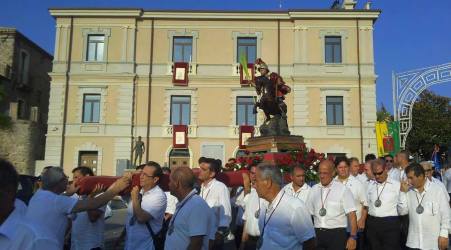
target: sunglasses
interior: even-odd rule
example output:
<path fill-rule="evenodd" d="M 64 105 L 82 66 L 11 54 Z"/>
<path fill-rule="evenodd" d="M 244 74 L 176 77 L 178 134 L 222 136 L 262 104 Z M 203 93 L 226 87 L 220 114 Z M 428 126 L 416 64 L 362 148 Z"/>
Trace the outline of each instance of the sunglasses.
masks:
<path fill-rule="evenodd" d="M 375 176 L 379 176 L 383 174 L 385 172 L 383 171 L 377 173 L 375 172 L 373 172 L 374 177 Z"/>
<path fill-rule="evenodd" d="M 393 162 L 393 160 L 386 160 L 386 162 Z"/>

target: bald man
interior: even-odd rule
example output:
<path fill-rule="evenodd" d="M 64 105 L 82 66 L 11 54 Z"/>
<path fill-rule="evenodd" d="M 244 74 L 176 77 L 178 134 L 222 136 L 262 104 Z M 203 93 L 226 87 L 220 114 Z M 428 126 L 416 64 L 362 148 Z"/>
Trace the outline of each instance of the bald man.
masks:
<path fill-rule="evenodd" d="M 178 167 L 171 173 L 170 178 L 169 187 L 171 194 L 179 200 L 175 211 L 169 223 L 164 249 L 188 249 L 192 250 L 209 249 L 209 240 L 214 239 L 213 220 L 213 213 L 207 203 L 199 196 L 194 188 L 196 177 L 190 168 L 186 167 Z"/>
<path fill-rule="evenodd" d="M 317 249 L 323 250 L 348 249 L 352 250 L 356 248 L 357 232 L 357 226 L 356 209 L 354 199 L 350 189 L 340 182 L 333 180 L 335 166 L 333 162 L 327 160 L 320 162 L 319 169 L 320 182 L 312 187 L 306 203 L 314 220 L 314 225 L 317 238 Z M 350 233 L 348 238 L 346 229 L 348 225 L 349 220 Z"/>

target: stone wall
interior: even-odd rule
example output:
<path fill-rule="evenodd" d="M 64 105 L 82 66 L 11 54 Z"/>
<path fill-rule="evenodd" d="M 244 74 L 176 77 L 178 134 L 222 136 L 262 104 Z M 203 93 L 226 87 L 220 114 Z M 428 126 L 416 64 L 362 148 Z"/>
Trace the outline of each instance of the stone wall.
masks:
<path fill-rule="evenodd" d="M 43 159 L 45 144 L 45 138 L 43 138 L 43 134 L 37 124 L 33 122 L 22 120 L 16 120 L 10 130 L 0 130 L 0 157 L 8 160 L 14 164 L 20 174 L 35 175 L 35 161 L 39 159 Z"/>

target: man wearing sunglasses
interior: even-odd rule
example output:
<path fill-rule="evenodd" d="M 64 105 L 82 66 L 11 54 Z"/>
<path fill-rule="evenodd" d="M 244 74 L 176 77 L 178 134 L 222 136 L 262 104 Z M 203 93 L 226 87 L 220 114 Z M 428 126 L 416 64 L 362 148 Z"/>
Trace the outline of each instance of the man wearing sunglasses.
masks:
<path fill-rule="evenodd" d="M 375 178 L 369 185 L 367 194 L 368 208 L 367 231 L 367 236 L 371 249 L 383 249 L 387 250 L 396 249 L 400 249 L 400 225 L 397 208 L 399 202 L 400 190 L 400 182 L 388 178 L 388 172 L 384 161 L 380 159 L 371 161 L 371 171 Z"/>
<path fill-rule="evenodd" d="M 450 198 L 447 191 L 446 187 L 443 182 L 432 176 L 432 174 L 434 171 L 432 162 L 426 161 L 422 161 L 424 162 L 420 162 L 420 164 L 423 168 L 424 169 L 426 178 L 433 183 L 437 184 L 439 186 L 443 193 L 445 193 L 448 201 L 449 203 Z"/>
<path fill-rule="evenodd" d="M 384 156 L 384 160 L 388 170 L 388 174 L 389 178 L 395 180 L 399 180 L 401 173 L 399 169 L 395 167 L 394 166 L 394 158 L 389 154 Z"/>

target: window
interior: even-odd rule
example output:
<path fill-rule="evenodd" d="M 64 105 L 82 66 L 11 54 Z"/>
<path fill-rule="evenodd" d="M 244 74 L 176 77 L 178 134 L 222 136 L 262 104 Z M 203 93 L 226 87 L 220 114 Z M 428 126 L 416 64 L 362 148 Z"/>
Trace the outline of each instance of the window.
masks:
<path fill-rule="evenodd" d="M 237 97 L 236 108 L 236 125 L 250 125 L 254 126 L 256 123 L 256 114 L 253 113 L 254 102 L 253 97 Z"/>
<path fill-rule="evenodd" d="M 191 97 L 189 96 L 171 96 L 171 116 L 170 124 L 173 125 L 189 125 L 190 123 L 190 115 L 191 109 L 190 111 L 191 103 L 190 101 Z"/>
<path fill-rule="evenodd" d="M 85 94 L 83 97 L 83 115 L 82 122 L 85 123 L 99 123 L 100 113 L 100 94 Z"/>
<path fill-rule="evenodd" d="M 98 152 L 96 151 L 79 151 L 79 165 L 77 166 L 83 166 L 93 169 L 91 170 L 95 173 L 97 172 L 98 158 Z"/>
<path fill-rule="evenodd" d="M 325 39 L 325 62 L 328 63 L 341 63 L 342 61 L 341 37 L 339 36 L 326 36 Z"/>
<path fill-rule="evenodd" d="M 237 42 L 237 62 L 240 62 L 241 55 L 245 55 L 248 63 L 252 63 L 255 62 L 257 54 L 257 38 L 253 37 L 238 37 Z"/>
<path fill-rule="evenodd" d="M 326 99 L 326 109 L 327 121 L 327 125 L 343 125 L 343 97 L 333 96 L 327 96 Z"/>
<path fill-rule="evenodd" d="M 26 119 L 26 104 L 24 100 L 18 100 L 17 109 L 17 115 L 18 119 Z"/>
<path fill-rule="evenodd" d="M 88 42 L 86 58 L 87 61 L 103 61 L 104 59 L 104 52 L 105 36 L 103 35 L 88 35 Z"/>
<path fill-rule="evenodd" d="M 19 65 L 19 83 L 27 84 L 28 80 L 29 62 L 29 55 L 26 51 L 22 51 L 20 52 Z"/>
<path fill-rule="evenodd" d="M 193 38 L 192 37 L 180 36 L 174 36 L 173 39 L 173 50 L 172 61 L 175 62 L 190 62 L 192 58 L 192 42 Z"/>

